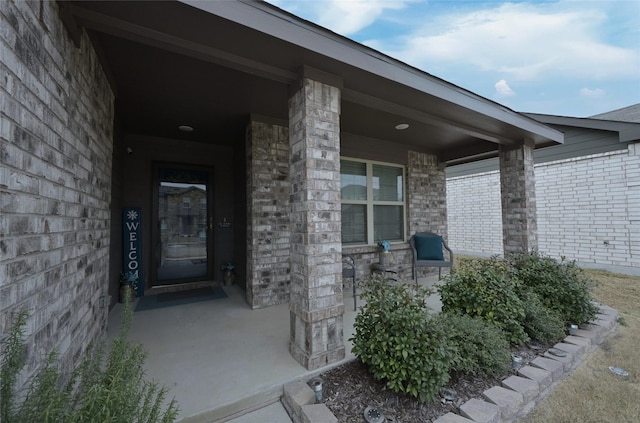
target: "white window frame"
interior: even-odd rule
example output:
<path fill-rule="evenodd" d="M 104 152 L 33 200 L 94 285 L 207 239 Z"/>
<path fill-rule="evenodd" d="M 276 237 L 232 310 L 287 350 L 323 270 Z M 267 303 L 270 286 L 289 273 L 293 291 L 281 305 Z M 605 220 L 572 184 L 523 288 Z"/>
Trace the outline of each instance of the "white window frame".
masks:
<path fill-rule="evenodd" d="M 378 240 L 374 238 L 374 205 L 393 205 L 402 207 L 402 238 L 398 240 L 388 240 L 392 243 L 406 241 L 407 216 L 407 197 L 406 193 L 407 177 L 406 166 L 393 163 L 361 159 L 349 157 L 340 157 L 340 160 L 365 163 L 366 167 L 367 200 L 343 200 L 341 197 L 341 204 L 366 205 L 366 211 L 367 221 L 366 226 L 367 232 L 366 236 L 367 240 L 365 244 L 353 243 L 343 244 L 348 246 L 371 245 L 376 245 Z M 373 189 L 373 165 L 379 165 L 401 169 L 402 173 L 402 201 L 388 201 L 374 200 Z"/>

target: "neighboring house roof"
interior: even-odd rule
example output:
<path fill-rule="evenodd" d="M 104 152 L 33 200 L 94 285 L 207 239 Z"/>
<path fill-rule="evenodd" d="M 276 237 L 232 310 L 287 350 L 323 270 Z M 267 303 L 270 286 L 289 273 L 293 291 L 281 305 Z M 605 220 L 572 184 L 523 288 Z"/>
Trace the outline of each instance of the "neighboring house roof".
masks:
<path fill-rule="evenodd" d="M 633 123 L 630 121 L 626 122 L 614 120 L 605 120 L 601 117 L 595 118 L 576 118 L 541 114 L 527 113 L 527 115 L 543 123 L 555 126 L 567 126 L 615 132 L 618 133 L 619 142 L 634 142 L 640 140 L 640 123 Z"/>
<path fill-rule="evenodd" d="M 542 114 L 526 113 L 526 115 L 541 122 L 552 126 L 558 130 L 563 132 L 565 136 L 564 144 L 534 150 L 534 163 L 541 163 L 620 150 L 626 148 L 626 144 L 640 142 L 640 123 L 636 123 L 592 118 L 579 118 Z M 457 166 L 447 167 L 447 177 L 456 177 L 498 170 L 499 166 L 497 157 L 471 163 L 467 163 Z"/>
<path fill-rule="evenodd" d="M 563 142 L 562 133 L 533 119 L 302 19 L 264 2 L 238 0 L 232 1 L 86 2 L 60 2 L 68 28 L 86 28 L 102 56 L 103 64 L 117 92 L 119 113 L 127 132 L 232 145 L 242 139 L 249 114 L 265 116 L 283 122 L 288 120 L 288 99 L 302 75 L 341 87 L 341 133 L 347 138 L 352 135 L 363 145 L 366 139 L 384 140 L 409 149 L 438 155 L 443 162 L 465 161 L 470 156 L 495 155 L 499 144 L 512 144 L 529 138 L 539 147 Z M 194 126 L 197 130 L 190 134 L 180 134 L 176 128 L 182 124 Z M 399 123 L 410 123 L 410 129 L 403 131 L 393 129 Z"/>
<path fill-rule="evenodd" d="M 640 123 L 640 103 L 622 108 L 596 115 L 590 117 L 593 119 L 601 119 L 619 121 L 631 122 Z"/>

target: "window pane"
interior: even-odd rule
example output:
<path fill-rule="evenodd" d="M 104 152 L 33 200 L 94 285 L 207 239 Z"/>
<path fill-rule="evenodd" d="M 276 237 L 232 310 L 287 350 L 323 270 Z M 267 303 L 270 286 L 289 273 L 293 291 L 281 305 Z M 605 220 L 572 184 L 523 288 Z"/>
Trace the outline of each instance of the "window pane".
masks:
<path fill-rule="evenodd" d="M 383 206 L 374 206 L 374 233 L 375 241 L 382 240 L 403 240 L 403 206 L 391 206 L 385 205 Z"/>
<path fill-rule="evenodd" d="M 360 205 L 342 204 L 342 244 L 355 243 L 366 243 L 366 222 L 367 221 L 366 214 L 366 205 Z"/>
<path fill-rule="evenodd" d="M 379 165 L 373 164 L 373 185 L 374 201 L 403 201 L 403 172 L 402 168 Z"/>
<path fill-rule="evenodd" d="M 366 181 L 366 165 L 365 163 L 341 160 L 341 192 L 342 200 L 356 200 L 365 201 L 367 196 Z"/>

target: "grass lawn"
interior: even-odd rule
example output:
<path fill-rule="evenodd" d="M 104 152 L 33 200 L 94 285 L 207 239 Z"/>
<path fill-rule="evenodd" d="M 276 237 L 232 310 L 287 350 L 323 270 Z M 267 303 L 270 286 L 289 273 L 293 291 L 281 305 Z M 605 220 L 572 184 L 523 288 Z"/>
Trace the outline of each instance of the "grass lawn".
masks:
<path fill-rule="evenodd" d="M 621 423 L 640 423 L 640 277 L 630 276 L 595 270 L 585 270 L 585 273 L 598 282 L 593 294 L 597 301 L 615 308 L 620 314 L 622 323 L 614 334 L 602 343 L 594 353 L 589 355 L 571 375 L 557 385 L 553 390 L 521 423 L 561 423 L 565 422 L 596 423 L 612 422 Z M 609 370 L 609 365 L 621 368 L 629 373 L 628 377 L 617 376 Z"/>

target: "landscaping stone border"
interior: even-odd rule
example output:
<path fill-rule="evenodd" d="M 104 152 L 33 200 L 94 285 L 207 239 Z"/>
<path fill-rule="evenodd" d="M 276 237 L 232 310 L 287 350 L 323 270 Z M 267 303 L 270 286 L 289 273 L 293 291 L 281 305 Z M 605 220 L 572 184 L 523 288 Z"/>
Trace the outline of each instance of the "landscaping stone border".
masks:
<path fill-rule="evenodd" d="M 461 406 L 459 414 L 450 412 L 435 420 L 434 423 L 509 423 L 526 415 L 534 409 L 536 405 L 550 393 L 557 383 L 567 377 L 582 361 L 585 356 L 593 352 L 599 344 L 617 330 L 619 313 L 611 307 L 598 304 L 600 311 L 591 323 L 584 325 L 573 335 L 568 336 L 561 342 L 557 343 L 554 347 L 567 353 L 565 357 L 554 356 L 548 352 L 517 371 L 517 375 L 510 376 L 502 381 L 502 386 L 495 386 L 483 392 L 483 399 L 471 399 Z M 316 404 L 313 390 L 303 380 L 285 384 L 282 402 L 294 423 L 337 423 L 337 419 L 324 404 Z"/>

